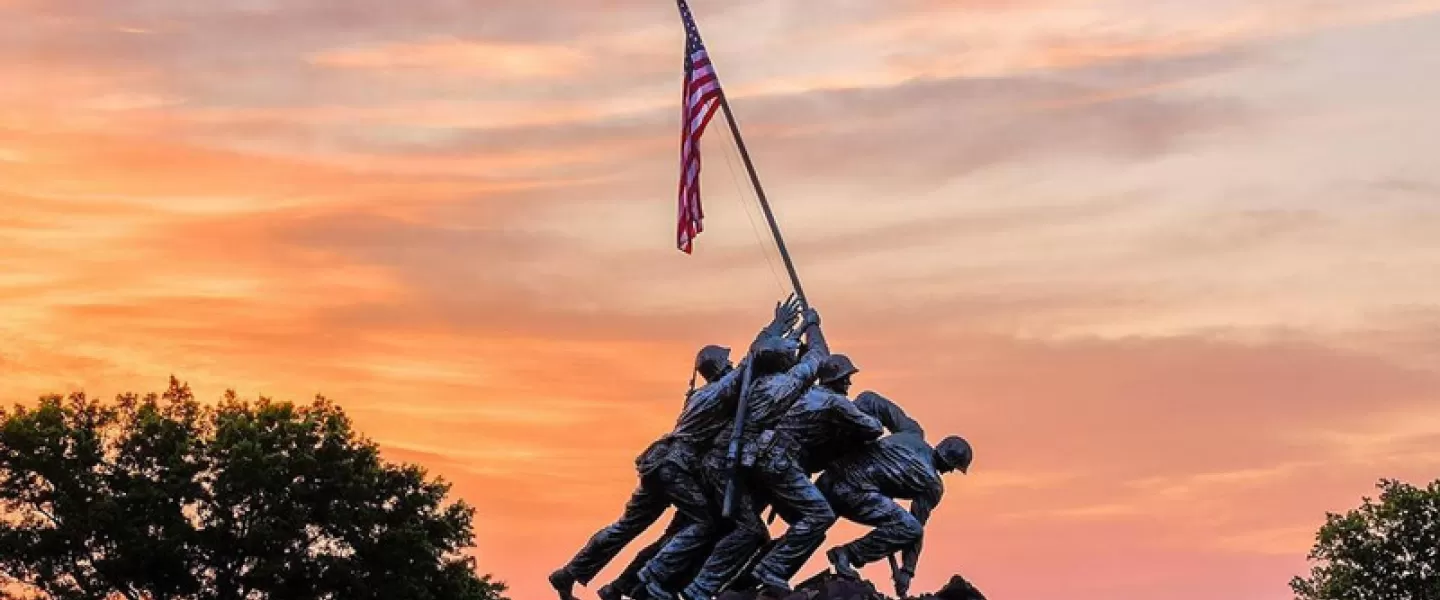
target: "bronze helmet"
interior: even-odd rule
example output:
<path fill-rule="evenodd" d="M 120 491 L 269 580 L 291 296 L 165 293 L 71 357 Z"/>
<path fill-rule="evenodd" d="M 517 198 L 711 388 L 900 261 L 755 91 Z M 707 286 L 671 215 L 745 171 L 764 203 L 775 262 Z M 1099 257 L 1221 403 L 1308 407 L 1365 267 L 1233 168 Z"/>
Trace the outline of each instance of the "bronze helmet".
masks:
<path fill-rule="evenodd" d="M 860 371 L 847 356 L 842 354 L 831 354 L 824 358 L 818 368 L 817 375 L 819 384 L 827 384 L 837 381 Z"/>
<path fill-rule="evenodd" d="M 936 447 L 936 452 L 943 463 L 942 467 L 946 470 L 958 470 L 963 473 L 967 473 L 973 459 L 973 449 L 967 441 L 959 436 L 949 436 L 942 440 Z"/>

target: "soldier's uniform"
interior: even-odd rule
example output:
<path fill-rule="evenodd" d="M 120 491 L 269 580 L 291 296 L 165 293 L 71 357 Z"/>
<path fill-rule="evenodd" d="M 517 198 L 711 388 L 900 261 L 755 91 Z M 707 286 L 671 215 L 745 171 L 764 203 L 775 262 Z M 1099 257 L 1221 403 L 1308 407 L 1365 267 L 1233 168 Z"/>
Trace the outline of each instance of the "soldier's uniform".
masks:
<path fill-rule="evenodd" d="M 692 569 L 713 547 L 716 535 L 722 526 L 719 505 L 721 497 L 714 494 L 712 484 L 703 477 L 702 457 L 713 450 L 717 440 L 727 435 L 732 428 L 743 372 L 750 358 L 745 358 L 738 367 L 725 375 L 724 384 L 710 393 L 711 385 L 695 392 L 677 421 L 676 429 L 668 436 L 668 448 L 661 460 L 687 473 L 685 493 L 691 502 L 704 508 L 695 515 L 685 510 L 675 518 L 684 520 L 637 573 L 641 585 L 651 586 L 650 594 L 660 592 L 654 586 L 672 582 L 683 573 Z"/>
<path fill-rule="evenodd" d="M 635 586 L 648 580 L 665 580 L 685 565 L 668 557 L 691 557 L 708 542 L 719 517 L 719 508 L 702 482 L 699 471 L 699 457 L 722 428 L 732 421 L 741 383 L 742 369 L 728 369 L 728 349 L 709 345 L 696 358 L 696 371 L 704 371 L 706 361 L 719 361 L 716 379 L 690 393 L 673 430 L 647 447 L 635 460 L 639 482 L 617 521 L 595 533 L 565 566 L 550 575 L 550 584 L 564 597 L 568 597 L 571 582 L 587 585 L 627 545 L 662 516 L 666 509 L 673 504 L 677 513 L 665 545 L 640 569 L 626 569 L 620 580 L 603 589 L 611 598 L 617 593 L 630 594 Z M 760 332 L 759 339 L 782 335 L 789 327 L 793 313 L 786 315 L 777 307 L 777 319 Z"/>
<path fill-rule="evenodd" d="M 844 395 L 823 386 L 814 386 L 807 390 L 775 426 L 772 444 L 761 450 L 756 465 L 756 478 L 766 496 L 787 519 L 790 525 L 786 532 L 754 567 L 753 576 L 758 583 L 777 588 L 788 588 L 788 581 L 823 541 L 825 532 L 836 520 L 835 513 L 824 496 L 811 481 L 810 476 L 844 454 L 881 436 L 885 430 L 878 419 L 863 412 Z M 855 370 L 843 355 L 831 355 L 819 367 L 821 384 L 847 377 Z"/>
<path fill-rule="evenodd" d="M 673 505 L 677 509 L 676 530 L 666 544 L 684 544 L 697 537 L 703 538 L 708 528 L 713 527 L 718 511 L 694 470 L 695 450 L 673 432 L 653 443 L 636 458 L 636 465 L 639 482 L 618 520 L 595 533 L 562 570 L 582 585 L 587 585 L 621 550 L 661 517 L 667 508 Z M 737 370 L 696 391 L 687 404 L 687 414 L 691 407 L 700 404 L 723 405 L 728 395 L 730 403 L 738 395 L 739 379 Z M 635 574 L 643 579 L 646 571 L 643 567 Z"/>
<path fill-rule="evenodd" d="M 640 550 L 613 582 L 597 590 L 597 596 L 602 600 L 621 600 L 622 595 L 634 597 L 634 590 L 642 584 L 639 575 L 640 570 L 653 558 L 658 554 L 662 547 L 674 537 L 675 533 L 686 525 L 686 520 L 683 514 L 677 513 L 671 519 L 664 532 L 659 538 Z"/>
<path fill-rule="evenodd" d="M 804 486 L 769 481 L 760 474 L 786 472 L 784 461 L 790 459 L 788 453 L 767 451 L 776 439 L 773 429 L 787 410 L 805 391 L 815 377 L 821 359 L 830 354 L 817 325 L 812 323 L 804 331 L 810 348 L 792 367 L 782 357 L 794 352 L 777 339 L 757 342 L 752 354 L 754 374 L 747 397 L 747 412 L 741 435 L 741 462 L 736 475 L 742 479 L 735 495 L 730 530 L 716 544 L 697 576 L 681 593 L 685 600 L 709 600 L 726 583 L 736 576 L 757 549 L 770 538 L 759 511 L 762 501 L 756 497 L 757 487 L 767 494 L 789 494 L 791 490 L 803 490 Z M 731 430 L 720 433 L 703 462 L 710 485 L 718 497 L 723 497 L 729 475 L 727 455 Z M 811 521 L 835 520 L 819 493 L 812 497 L 796 497 L 794 501 L 818 505 L 818 509 L 800 520 L 809 529 Z M 802 538 L 801 543 L 810 543 L 808 538 Z"/>
<path fill-rule="evenodd" d="M 832 462 L 816 482 L 840 517 L 875 528 L 863 537 L 833 549 L 827 553 L 837 570 L 843 572 L 883 559 L 897 551 L 902 551 L 901 569 L 896 577 L 913 578 L 922 546 L 925 523 L 945 494 L 941 474 L 956 469 L 967 472 L 971 455 L 968 443 L 956 436 L 947 437 L 937 448 L 925 441 L 923 428 L 892 402 L 873 392 L 864 392 L 854 402 L 858 409 L 877 418 L 892 433 Z M 896 502 L 896 498 L 912 500 L 911 510 L 907 511 Z"/>

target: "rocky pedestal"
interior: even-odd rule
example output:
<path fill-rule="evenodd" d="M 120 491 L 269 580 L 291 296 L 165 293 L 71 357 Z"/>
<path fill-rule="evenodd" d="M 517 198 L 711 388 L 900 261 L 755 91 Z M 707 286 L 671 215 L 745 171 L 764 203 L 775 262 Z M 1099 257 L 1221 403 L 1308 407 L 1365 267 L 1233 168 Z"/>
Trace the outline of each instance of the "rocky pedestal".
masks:
<path fill-rule="evenodd" d="M 795 588 L 794 592 L 782 598 L 760 595 L 753 592 L 726 592 L 716 600 L 892 600 L 889 596 L 882 593 L 869 581 L 844 578 L 826 572 L 809 579 Z M 978 590 L 960 575 L 955 575 L 939 592 L 913 597 L 907 600 L 987 600 Z"/>

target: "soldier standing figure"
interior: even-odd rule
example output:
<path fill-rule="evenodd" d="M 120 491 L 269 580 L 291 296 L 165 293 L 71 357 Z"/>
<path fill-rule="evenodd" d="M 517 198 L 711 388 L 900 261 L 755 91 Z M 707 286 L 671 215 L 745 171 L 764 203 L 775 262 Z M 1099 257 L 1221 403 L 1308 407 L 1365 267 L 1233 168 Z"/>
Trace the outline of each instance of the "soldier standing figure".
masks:
<path fill-rule="evenodd" d="M 836 520 L 835 513 L 810 477 L 841 456 L 880 437 L 884 432 L 882 421 L 860 410 L 846 395 L 851 385 L 851 376 L 858 371 L 850 359 L 843 354 L 832 354 L 823 360 L 818 369 L 818 385 L 811 388 L 790 408 L 774 428 L 775 440 L 757 461 L 757 480 L 762 483 L 764 491 L 792 527 L 761 557 L 751 573 L 754 580 L 769 592 L 789 592 L 788 581 L 818 548 L 823 541 L 825 532 Z"/>
<path fill-rule="evenodd" d="M 737 485 L 729 531 L 717 541 L 697 575 L 679 595 L 683 600 L 708 600 L 739 572 L 756 550 L 771 537 L 761 518 L 749 467 L 755 465 L 757 443 L 762 432 L 769 429 L 814 380 L 819 361 L 830 353 L 819 325 L 819 312 L 806 308 L 804 325 L 805 353 L 796 358 L 799 342 L 776 337 L 757 340 L 750 348 L 752 377 L 744 422 L 740 431 L 742 454 L 739 465 L 730 465 L 726 455 L 732 432 L 722 432 L 704 459 L 704 470 L 715 496 L 722 498 L 732 472 L 744 485 Z"/>
<path fill-rule="evenodd" d="M 637 555 L 635 562 L 644 561 L 645 567 L 637 572 L 638 588 L 629 594 L 633 599 L 658 600 L 672 598 L 676 589 L 697 577 L 702 564 L 715 548 L 716 542 L 733 528 L 733 522 L 717 516 L 712 526 L 694 533 L 695 537 L 672 542 L 670 538 L 663 538 Z M 730 404 L 723 423 L 718 422 L 719 413 L 715 413 L 701 425 L 690 429 L 695 448 L 716 452 L 724 450 L 717 442 L 724 437 L 721 427 L 730 432 L 733 425 L 735 405 Z M 718 508 L 723 502 L 725 482 L 718 472 L 711 472 L 696 464 L 708 486 L 712 503 Z M 804 325 L 781 337 L 783 342 L 797 344 L 805 329 Z M 691 453 L 687 458 L 700 455 Z"/>
<path fill-rule="evenodd" d="M 875 529 L 861 538 L 827 551 L 827 557 L 837 574 L 858 578 L 857 568 L 902 551 L 901 565 L 891 562 L 897 596 L 904 597 L 914 576 L 923 542 L 924 528 L 931 513 L 940 503 L 944 490 L 941 475 L 956 470 L 967 474 L 974 453 L 967 441 L 958 436 L 947 437 L 933 448 L 925 441 L 922 427 L 894 403 L 876 393 L 867 391 L 857 397 L 855 404 L 858 409 L 879 419 L 893 433 L 831 463 L 816 483 L 840 516 Z M 896 502 L 895 498 L 912 500 L 911 510 L 907 512 Z"/>
<path fill-rule="evenodd" d="M 706 539 L 715 525 L 718 509 L 700 482 L 697 456 L 707 448 L 696 448 L 699 442 L 711 442 L 732 417 L 741 382 L 741 371 L 728 362 L 728 348 L 711 345 L 697 353 L 694 371 L 708 382 L 699 389 L 692 389 L 674 429 L 650 445 L 635 459 L 639 483 L 627 503 L 620 519 L 595 533 L 569 562 L 548 577 L 561 600 L 575 600 L 572 589 L 575 583 L 586 585 L 630 542 L 657 520 L 673 504 L 682 519 L 667 544 L 693 544 Z M 798 313 L 798 305 L 793 298 L 776 304 L 774 320 L 761 331 L 756 340 L 776 338 L 789 330 Z M 613 584 L 601 588 L 609 599 L 628 589 Z"/>
<path fill-rule="evenodd" d="M 816 377 L 820 361 L 830 354 L 819 325 L 820 317 L 814 309 L 806 309 L 803 334 L 807 344 L 807 351 L 797 359 L 798 344 L 793 340 L 776 337 L 757 340 L 751 349 L 752 380 L 746 401 L 748 405 L 741 431 L 741 462 L 732 472 L 726 454 L 731 431 L 722 432 L 704 459 L 705 471 L 717 496 L 723 496 L 728 477 L 733 471 L 743 484 L 737 486 L 731 518 L 732 529 L 718 541 L 697 576 L 679 595 L 685 600 L 710 600 L 722 586 L 735 576 L 757 549 L 769 539 L 768 530 L 761 517 L 755 488 L 761 483 L 754 477 L 760 450 L 773 441 L 773 427 Z M 817 529 L 822 536 L 826 520 L 833 522 L 834 517 L 819 495 L 818 509 L 805 513 L 796 521 L 801 531 Z M 797 543 L 792 535 L 791 545 L 811 543 L 807 537 L 801 537 Z"/>

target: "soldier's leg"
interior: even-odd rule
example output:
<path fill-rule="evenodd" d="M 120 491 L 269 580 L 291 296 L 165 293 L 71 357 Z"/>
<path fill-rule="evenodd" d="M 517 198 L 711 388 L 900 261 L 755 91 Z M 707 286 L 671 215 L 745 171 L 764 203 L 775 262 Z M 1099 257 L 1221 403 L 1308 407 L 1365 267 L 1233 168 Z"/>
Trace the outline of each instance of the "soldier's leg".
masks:
<path fill-rule="evenodd" d="M 733 590 L 740 591 L 756 589 L 761 584 L 753 576 L 753 569 L 760 559 L 767 554 L 774 547 L 776 539 L 768 539 L 759 547 L 755 549 L 739 571 L 737 576 L 721 588 L 721 592 Z M 760 494 L 764 490 L 757 490 L 755 500 L 757 504 L 755 509 L 763 515 L 771 508 L 770 502 Z M 792 522 L 787 517 L 786 522 Z"/>
<path fill-rule="evenodd" d="M 639 573 L 639 579 L 649 585 L 664 589 L 662 582 L 672 580 L 698 559 L 705 556 L 717 526 L 720 509 L 712 500 L 705 486 L 695 474 L 677 465 L 670 464 L 662 467 L 657 474 L 669 502 L 676 507 L 677 514 L 683 516 L 683 524 Z"/>
<path fill-rule="evenodd" d="M 836 522 L 836 517 L 828 502 L 816 487 L 806 472 L 795 462 L 794 457 L 786 454 L 776 454 L 762 469 L 766 490 L 772 500 L 785 516 L 794 515 L 795 520 L 790 522 L 786 532 L 754 568 L 754 577 L 768 586 L 788 589 L 788 576 L 799 569 L 823 541 L 826 532 Z"/>
<path fill-rule="evenodd" d="M 923 538 L 924 528 L 914 516 L 891 498 L 875 491 L 854 489 L 847 486 L 838 486 L 838 490 L 831 494 L 840 513 L 847 519 L 874 528 L 858 539 L 837 547 L 849 560 L 850 564 L 857 568 L 873 562 L 884 560 L 886 556 L 912 546 Z"/>
<path fill-rule="evenodd" d="M 725 535 L 729 530 L 727 521 L 719 521 L 709 537 L 704 542 L 703 546 L 693 554 L 679 572 L 660 582 L 664 589 L 671 590 L 680 590 L 697 577 L 707 558 L 713 551 L 719 539 Z"/>
<path fill-rule="evenodd" d="M 672 518 L 665 531 L 660 538 L 643 548 L 630 562 L 618 577 L 598 594 L 602 600 L 612 600 L 619 597 L 614 594 L 622 593 L 629 594 L 639 583 L 638 572 L 658 554 L 663 546 L 686 524 L 686 516 L 678 511 Z"/>
<path fill-rule="evenodd" d="M 797 522 L 802 516 L 795 511 L 784 506 L 777 506 L 775 511 L 776 517 L 784 520 L 787 524 Z M 812 546 L 805 551 L 807 557 L 815 553 L 823 543 L 823 538 L 817 538 Z M 793 580 L 798 573 L 799 568 L 803 567 L 803 563 L 799 563 L 794 566 L 791 572 L 785 575 L 787 580 Z M 767 553 L 774 546 L 773 542 L 763 550 Z M 832 511 L 836 509 L 832 505 Z"/>
<path fill-rule="evenodd" d="M 720 588 L 734 577 L 758 547 L 765 543 L 769 538 L 768 530 L 755 506 L 750 481 L 738 487 L 735 498 L 734 513 L 729 523 L 721 526 L 729 529 L 716 543 L 694 580 L 686 586 L 681 594 L 681 600 L 709 600 L 717 594 Z M 723 483 L 720 494 L 723 498 Z"/>
<path fill-rule="evenodd" d="M 629 499 L 619 520 L 596 532 L 568 563 L 550 576 L 551 585 L 559 592 L 562 599 L 570 597 L 570 587 L 576 581 L 586 586 L 630 542 L 662 516 L 668 505 L 668 500 L 660 493 L 642 481 Z"/>

